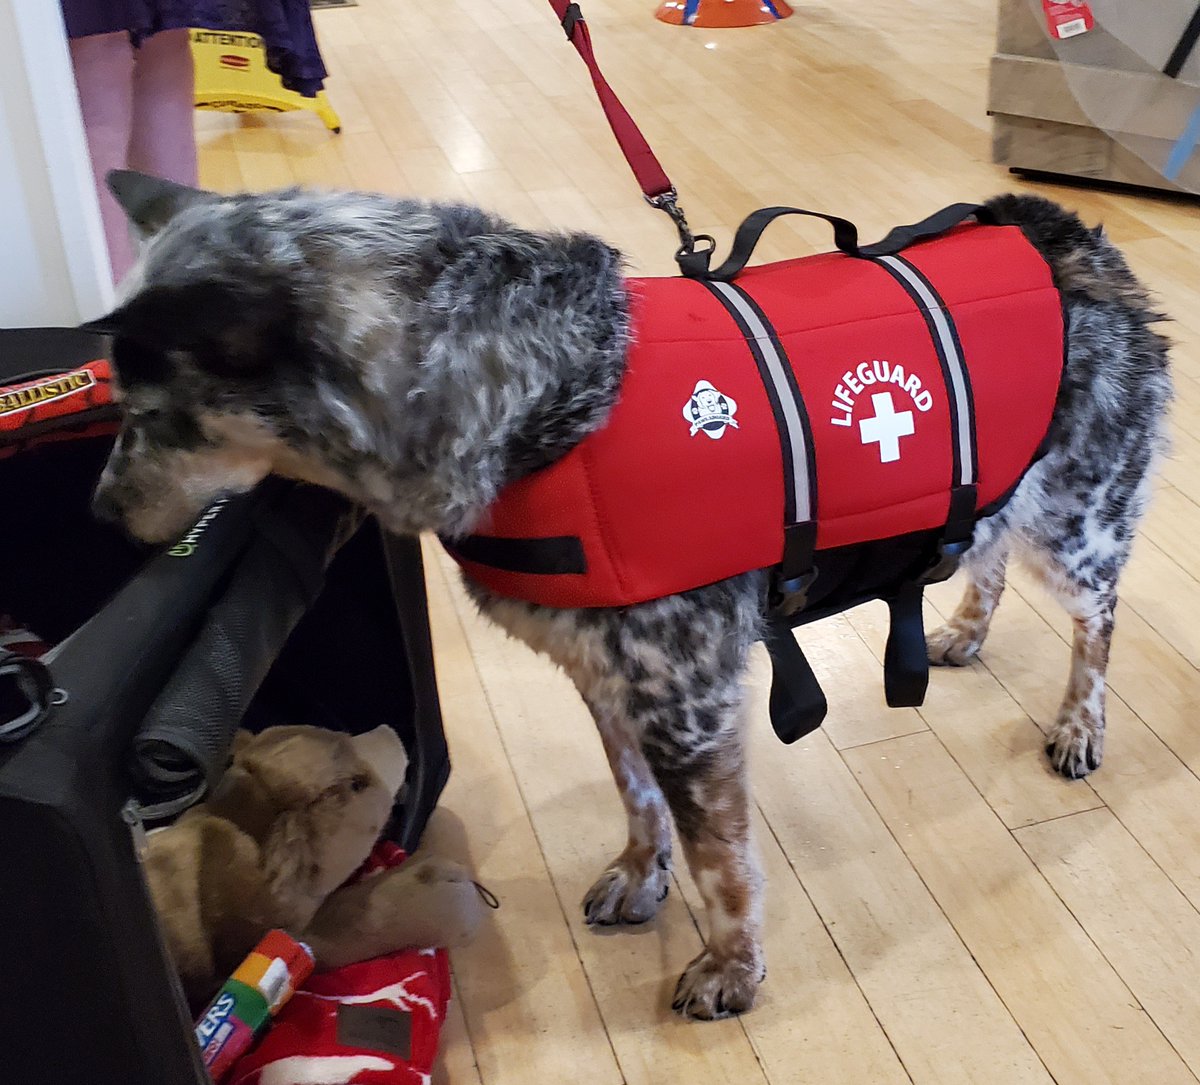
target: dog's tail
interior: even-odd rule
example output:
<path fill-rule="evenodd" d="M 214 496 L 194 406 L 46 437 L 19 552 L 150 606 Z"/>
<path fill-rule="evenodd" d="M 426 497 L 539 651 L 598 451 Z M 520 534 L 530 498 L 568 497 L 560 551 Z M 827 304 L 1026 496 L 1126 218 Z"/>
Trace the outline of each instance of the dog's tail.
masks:
<path fill-rule="evenodd" d="M 1130 310 L 1147 324 L 1165 318 L 1151 303 L 1148 291 L 1130 269 L 1123 255 L 1109 240 L 1102 227 L 1089 228 L 1072 212 L 1041 196 L 1006 194 L 987 201 L 986 206 L 998 223 L 1018 225 L 1050 265 L 1056 285 L 1066 295 L 1080 295 L 1094 301 L 1114 303 Z"/>

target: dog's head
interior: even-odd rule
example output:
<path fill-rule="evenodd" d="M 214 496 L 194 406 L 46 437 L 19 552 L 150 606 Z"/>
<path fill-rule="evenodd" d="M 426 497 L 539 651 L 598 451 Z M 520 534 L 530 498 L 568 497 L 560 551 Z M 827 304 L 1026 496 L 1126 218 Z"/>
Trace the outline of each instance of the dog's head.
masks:
<path fill-rule="evenodd" d="M 271 727 L 259 735 L 239 733 L 231 766 L 204 808 L 242 827 L 259 841 L 264 872 L 276 898 L 300 914 L 309 913 L 363 863 L 384 828 L 405 774 L 408 758 L 395 732 L 386 725 L 356 738 L 308 726 Z"/>
<path fill-rule="evenodd" d="M 180 534 L 217 496 L 249 490 L 271 472 L 324 485 L 362 500 L 362 480 L 340 466 L 354 461 L 349 446 L 376 447 L 366 411 L 394 390 L 377 383 L 378 359 L 405 360 L 404 285 L 419 276 L 434 220 L 421 206 L 369 196 L 291 191 L 253 195 L 221 196 L 118 170 L 108 182 L 145 243 L 140 260 L 122 285 L 119 307 L 87 326 L 111 334 L 115 383 L 123 414 L 122 427 L 95 494 L 95 510 L 102 518 L 119 521 L 146 542 L 166 541 Z"/>
<path fill-rule="evenodd" d="M 96 492 L 94 507 L 99 516 L 124 522 L 132 533 L 148 541 L 165 541 L 182 532 L 217 495 L 250 489 L 271 470 L 276 436 L 258 408 L 271 359 L 286 357 L 295 333 L 289 286 L 268 262 L 249 258 L 254 237 L 235 239 L 228 209 L 213 195 L 129 173 L 116 173 L 109 182 L 138 232 L 148 243 L 142 259 L 123 285 L 124 300 L 114 312 L 88 326 L 111 334 L 116 391 L 123 408 L 123 425 Z"/>

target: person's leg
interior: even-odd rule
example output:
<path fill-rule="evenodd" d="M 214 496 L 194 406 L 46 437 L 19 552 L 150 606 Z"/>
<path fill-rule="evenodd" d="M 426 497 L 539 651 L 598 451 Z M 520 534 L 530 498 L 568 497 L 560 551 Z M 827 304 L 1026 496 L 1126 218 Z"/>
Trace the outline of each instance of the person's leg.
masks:
<path fill-rule="evenodd" d="M 127 33 L 114 33 L 71 39 L 70 50 L 114 281 L 119 281 L 133 261 L 134 249 L 127 218 L 107 189 L 104 178 L 109 170 L 127 167 L 132 125 L 133 52 Z"/>
<path fill-rule="evenodd" d="M 129 153 L 129 167 L 177 183 L 195 186 L 199 182 L 194 125 L 195 75 L 187 28 L 160 32 L 145 40 L 136 52 L 133 79 L 133 123 Z"/>

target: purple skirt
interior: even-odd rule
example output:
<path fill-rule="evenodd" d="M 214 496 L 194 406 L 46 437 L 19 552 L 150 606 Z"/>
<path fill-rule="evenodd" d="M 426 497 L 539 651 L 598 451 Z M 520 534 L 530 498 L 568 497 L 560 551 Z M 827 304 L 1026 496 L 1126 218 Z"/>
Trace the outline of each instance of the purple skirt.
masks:
<path fill-rule="evenodd" d="M 135 44 L 161 30 L 188 28 L 252 32 L 263 38 L 268 67 L 280 77 L 286 88 L 311 97 L 321 90 L 328 74 L 319 51 L 307 0 L 61 0 L 69 38 L 127 31 Z"/>

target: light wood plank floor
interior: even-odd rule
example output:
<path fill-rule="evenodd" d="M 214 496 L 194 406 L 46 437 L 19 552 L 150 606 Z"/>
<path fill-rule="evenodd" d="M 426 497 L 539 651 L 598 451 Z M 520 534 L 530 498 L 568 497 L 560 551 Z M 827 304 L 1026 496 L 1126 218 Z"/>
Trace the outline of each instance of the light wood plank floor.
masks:
<path fill-rule="evenodd" d="M 682 875 L 657 922 L 636 932 L 598 935 L 585 928 L 576 902 L 623 839 L 621 814 L 588 716 L 563 676 L 474 617 L 445 558 L 429 550 L 434 629 L 455 771 L 430 842 L 469 858 L 505 905 L 479 943 L 455 957 L 457 996 L 441 1076 L 455 1085 L 747 1083 L 1194 1083 L 1200 1076 L 1200 645 L 1200 227 L 1196 204 L 1020 182 L 990 164 L 985 84 L 995 19 L 987 0 L 799 3 L 794 19 L 770 28 L 717 32 L 666 27 L 651 19 L 652 0 L 585 0 L 601 60 L 678 184 L 695 226 L 723 242 L 750 209 L 777 202 L 851 216 L 871 236 L 946 204 L 1011 188 L 1043 191 L 1105 224 L 1175 319 L 1175 445 L 1124 584 L 1112 668 L 1108 762 L 1089 781 L 1070 784 L 1048 772 L 1040 751 L 1064 685 L 1069 654 L 1065 616 L 1018 573 L 980 661 L 959 672 L 937 672 L 922 710 L 887 711 L 881 695 L 882 613 L 870 607 L 801 632 L 832 703 L 828 726 L 793 749 L 779 746 L 766 723 L 763 658 L 756 659 L 753 746 L 758 835 L 769 879 L 767 947 L 771 970 L 757 1010 L 739 1021 L 687 1026 L 666 1009 L 677 972 L 699 949 L 697 893 Z M 329 136 L 312 116 L 201 119 L 203 181 L 222 190 L 306 182 L 478 201 L 529 225 L 591 228 L 625 249 L 635 270 L 670 274 L 674 239 L 667 221 L 643 206 L 606 129 L 586 76 L 543 0 L 361 0 L 362 6 L 318 15 L 343 134 Z M 828 248 L 821 224 L 780 222 L 757 253 L 763 260 Z M 931 592 L 930 622 L 954 605 L 954 584 Z"/>

